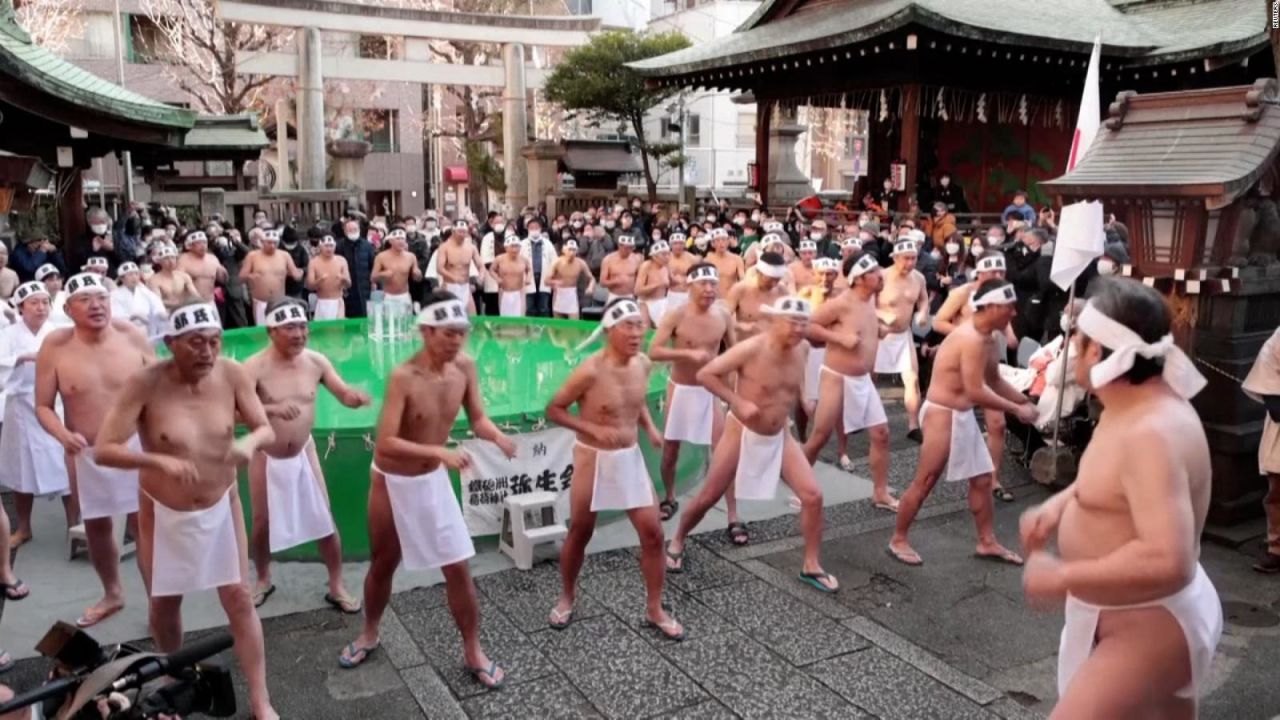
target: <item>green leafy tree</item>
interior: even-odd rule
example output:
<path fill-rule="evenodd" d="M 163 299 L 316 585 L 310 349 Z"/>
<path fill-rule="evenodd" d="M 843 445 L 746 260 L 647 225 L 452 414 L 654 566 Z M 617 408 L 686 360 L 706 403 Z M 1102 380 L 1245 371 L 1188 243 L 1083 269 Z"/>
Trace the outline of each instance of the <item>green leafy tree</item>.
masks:
<path fill-rule="evenodd" d="M 590 121 L 600 124 L 624 123 L 632 129 L 641 153 L 643 170 L 650 201 L 656 200 L 656 181 L 652 160 L 659 160 L 680 149 L 669 143 L 650 143 L 645 137 L 644 122 L 646 112 L 667 100 L 676 90 L 647 88 L 643 78 L 626 64 L 688 48 L 691 42 L 682 34 L 677 32 L 639 34 L 625 31 L 610 31 L 593 36 L 586 45 L 568 51 L 548 77 L 544 87 L 544 96 L 568 110 L 586 113 Z"/>

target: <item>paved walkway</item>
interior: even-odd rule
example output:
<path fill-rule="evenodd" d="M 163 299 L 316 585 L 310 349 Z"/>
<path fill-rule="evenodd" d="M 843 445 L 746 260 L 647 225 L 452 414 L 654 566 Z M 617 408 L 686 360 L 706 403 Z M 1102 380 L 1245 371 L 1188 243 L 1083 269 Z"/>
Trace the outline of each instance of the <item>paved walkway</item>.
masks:
<path fill-rule="evenodd" d="M 284 718 L 629 718 L 1037 718 L 1052 708 L 1059 614 L 1035 614 L 1022 603 L 1019 569 L 973 558 L 973 528 L 961 487 L 942 485 L 928 503 L 911 538 L 927 563 L 919 569 L 896 564 L 883 553 L 894 517 L 859 499 L 827 507 L 823 562 L 843 583 L 837 596 L 823 595 L 796 580 L 801 545 L 792 514 L 754 522 L 752 545 L 732 548 L 719 530 L 696 537 L 689 550 L 689 573 L 669 577 L 665 601 L 689 632 L 685 643 L 669 641 L 642 627 L 643 593 L 635 549 L 628 547 L 592 554 L 584 567 L 575 623 L 562 633 L 546 628 L 546 615 L 559 593 L 557 562 L 541 562 L 531 571 L 502 570 L 478 577 L 484 646 L 508 671 L 508 687 L 487 693 L 463 672 L 459 642 L 439 584 L 395 594 L 384 624 L 383 649 L 355 672 L 337 668 L 339 649 L 358 633 L 358 620 L 325 609 L 300 612 L 265 619 L 271 690 Z M 1226 604 L 1228 621 L 1201 713 L 1207 720 L 1266 720 L 1280 714 L 1280 691 L 1273 672 L 1280 662 L 1280 580 L 1254 574 L 1247 553 L 1207 544 L 1202 559 Z M 1018 512 L 1047 495 L 1015 467 L 1005 473 L 1019 500 L 998 508 L 998 534 L 1007 543 L 1015 543 Z M 891 482 L 900 489 L 915 466 L 915 447 L 895 442 Z M 36 683 L 47 665 L 39 659 L 22 661 L 5 681 L 22 688 Z M 825 480 L 866 488 L 864 464 L 854 473 Z M 7 636 L 14 603 L 2 618 Z"/>

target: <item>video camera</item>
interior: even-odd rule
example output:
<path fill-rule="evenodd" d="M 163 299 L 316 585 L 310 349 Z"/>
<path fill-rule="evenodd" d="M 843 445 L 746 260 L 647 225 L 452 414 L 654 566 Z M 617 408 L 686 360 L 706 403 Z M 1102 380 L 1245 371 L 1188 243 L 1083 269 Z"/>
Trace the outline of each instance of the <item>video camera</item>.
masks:
<path fill-rule="evenodd" d="M 85 632 L 65 622 L 57 622 L 35 648 L 43 656 L 55 661 L 50 682 L 19 695 L 0 705 L 0 715 L 40 703 L 44 717 L 59 720 L 143 720 L 165 714 L 186 717 L 193 713 L 216 717 L 231 717 L 236 711 L 235 693 L 229 671 L 219 665 L 200 662 L 231 647 L 234 641 L 227 633 L 221 632 L 191 643 L 172 654 L 158 655 L 127 644 L 104 647 Z M 159 687 L 143 688 L 164 675 L 174 681 Z M 109 709 L 104 715 L 99 706 L 99 700 L 106 700 Z"/>

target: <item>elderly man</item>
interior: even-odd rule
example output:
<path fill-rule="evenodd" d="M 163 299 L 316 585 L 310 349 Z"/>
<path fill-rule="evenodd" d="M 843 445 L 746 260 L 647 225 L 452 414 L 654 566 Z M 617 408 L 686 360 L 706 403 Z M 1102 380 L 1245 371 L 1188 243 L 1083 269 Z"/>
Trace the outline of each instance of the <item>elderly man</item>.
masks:
<path fill-rule="evenodd" d="M 599 284 L 608 290 L 607 303 L 618 297 L 634 297 L 637 276 L 643 257 L 634 251 L 635 239 L 633 235 L 620 235 L 617 239 L 617 250 L 605 257 L 601 265 L 601 273 L 599 277 Z"/>
<path fill-rule="evenodd" d="M 316 294 L 316 303 L 314 313 L 314 320 L 327 320 L 340 319 L 345 316 L 343 298 L 343 294 L 350 288 L 352 283 L 346 259 L 336 253 L 337 243 L 333 235 L 324 235 L 318 242 L 318 253 L 307 266 L 305 285 Z"/>
<path fill-rule="evenodd" d="M 228 273 L 216 257 L 209 253 L 209 239 L 205 233 L 194 232 L 189 234 L 183 239 L 184 251 L 177 260 L 177 268 L 190 277 L 200 299 L 206 303 L 215 301 L 215 291 L 217 283 L 227 281 Z M 217 230 L 215 242 L 225 246 L 229 242 L 215 223 L 210 225 Z"/>
<path fill-rule="evenodd" d="M 1254 364 L 1243 385 L 1243 390 L 1249 397 L 1265 406 L 1263 430 L 1258 453 L 1259 472 L 1267 477 L 1269 488 L 1263 502 L 1267 522 L 1266 549 L 1263 558 L 1252 567 L 1259 572 L 1269 574 L 1280 573 L 1280 329 L 1277 329 L 1262 347 Z"/>
<path fill-rule="evenodd" d="M 521 241 L 521 255 L 530 263 L 534 290 L 530 292 L 526 302 L 529 316 L 551 317 L 549 288 L 544 278 L 550 275 L 550 269 L 557 259 L 556 249 L 544 230 L 542 221 L 536 217 L 532 217 L 524 224 L 528 236 Z"/>
<path fill-rule="evenodd" d="M 546 284 L 551 290 L 553 296 L 552 309 L 555 317 L 562 318 L 578 319 L 580 311 L 578 293 L 584 279 L 587 281 L 584 289 L 588 294 L 594 289 L 595 279 L 585 261 L 577 256 L 578 244 L 574 239 L 564 241 L 562 255 L 553 262 L 548 272 Z"/>
<path fill-rule="evenodd" d="M 200 296 L 191 276 L 178 269 L 178 252 L 174 246 L 166 244 L 159 247 L 153 254 L 153 261 L 159 264 L 156 271 L 148 281 L 148 287 L 159 296 L 168 311 L 193 300 Z"/>
<path fill-rule="evenodd" d="M 477 311 L 472 290 L 471 280 L 483 281 L 487 272 L 481 261 L 480 251 L 471 241 L 470 227 L 466 220 L 459 219 L 452 226 L 449 238 L 441 243 L 431 261 L 440 279 L 442 289 L 467 304 L 468 313 L 474 315 Z"/>
<path fill-rule="evenodd" d="M 268 695 L 262 628 L 250 600 L 244 518 L 236 488 L 237 466 L 247 463 L 254 453 L 274 440 L 274 433 L 247 372 L 237 362 L 219 357 L 222 334 L 217 307 L 199 302 L 174 309 L 165 342 L 173 358 L 134 371 L 106 414 L 96 442 L 96 455 L 104 465 L 137 474 L 140 504 L 139 560 L 149 581 L 151 635 L 159 652 L 174 653 L 182 644 L 181 605 L 184 595 L 216 588 L 235 640 L 234 651 L 248 682 L 250 711 L 260 720 L 278 720 Z M 238 420 L 248 425 L 249 433 L 237 440 L 232 430 Z"/>
<path fill-rule="evenodd" d="M 920 407 L 919 366 L 912 328 L 912 321 L 922 327 L 928 323 L 929 303 L 925 277 L 915 268 L 920 246 L 913 240 L 901 240 L 894 246 L 892 266 L 883 272 L 883 287 L 876 297 L 877 314 L 886 328 L 886 334 L 880 342 L 875 359 L 874 372 L 882 374 L 895 374 L 900 376 L 904 389 L 904 403 L 907 409 L 908 429 L 907 437 L 917 443 L 922 442 L 918 416 Z"/>
<path fill-rule="evenodd" d="M 265 312 L 267 304 L 271 299 L 285 294 L 285 278 L 301 280 L 303 276 L 302 270 L 298 268 L 289 254 L 278 250 L 280 232 L 271 230 L 261 233 L 262 247 L 251 251 L 246 258 L 239 272 L 240 279 L 248 283 L 253 304 L 254 323 L 258 326 L 265 325 Z"/>

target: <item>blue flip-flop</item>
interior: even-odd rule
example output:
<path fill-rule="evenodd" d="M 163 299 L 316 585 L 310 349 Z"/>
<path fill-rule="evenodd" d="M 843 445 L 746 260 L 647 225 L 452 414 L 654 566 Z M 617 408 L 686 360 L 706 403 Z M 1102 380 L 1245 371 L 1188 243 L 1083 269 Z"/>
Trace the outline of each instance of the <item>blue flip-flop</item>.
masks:
<path fill-rule="evenodd" d="M 340 667 L 347 669 L 353 669 L 363 664 L 380 646 L 380 641 L 368 647 L 357 647 L 354 641 L 348 644 L 345 655 L 340 655 L 339 660 Z M 359 655 L 363 653 L 359 660 L 354 660 L 355 656 Z"/>
<path fill-rule="evenodd" d="M 838 586 L 833 588 L 826 585 L 821 581 L 825 579 L 835 580 L 835 578 L 828 573 L 824 572 L 814 573 L 807 573 L 801 572 L 798 577 L 802 581 L 825 593 L 832 594 L 838 591 Z"/>
<path fill-rule="evenodd" d="M 467 666 L 466 669 L 478 683 L 490 690 L 498 690 L 502 688 L 505 681 L 505 674 L 502 679 L 497 678 L 496 671 L 499 669 L 495 661 L 491 660 L 488 668 L 484 668 Z M 488 684 L 479 678 L 482 675 L 486 675 L 493 680 L 493 684 Z"/>

